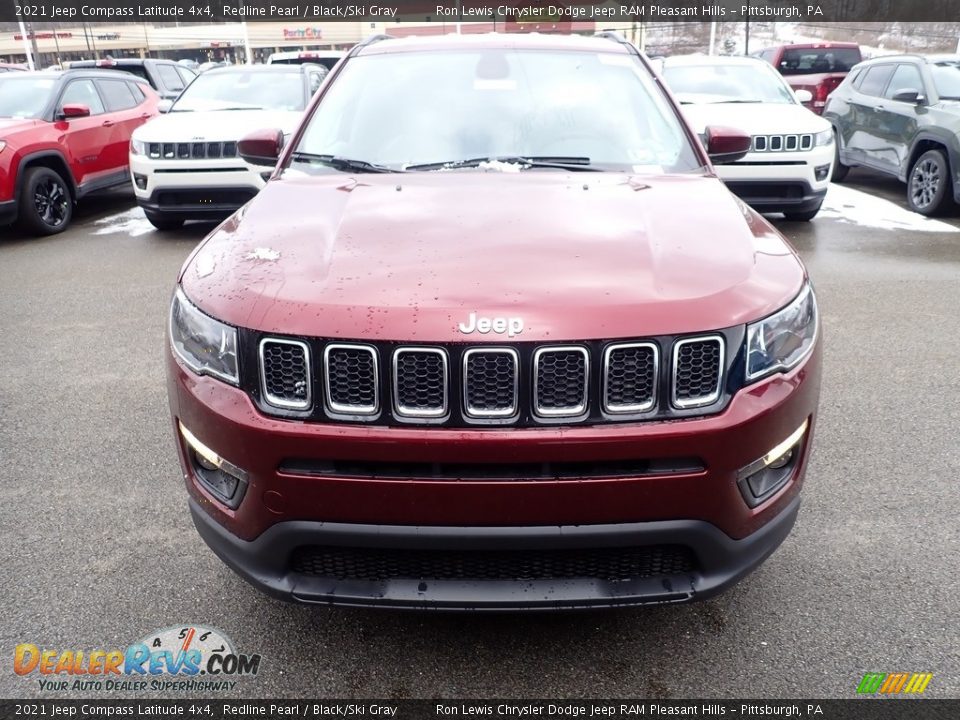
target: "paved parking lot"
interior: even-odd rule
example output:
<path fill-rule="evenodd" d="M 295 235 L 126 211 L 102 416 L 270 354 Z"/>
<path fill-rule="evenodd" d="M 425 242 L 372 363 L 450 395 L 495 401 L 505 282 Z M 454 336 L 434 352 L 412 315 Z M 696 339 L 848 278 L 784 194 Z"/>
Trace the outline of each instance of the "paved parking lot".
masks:
<path fill-rule="evenodd" d="M 241 652 L 263 654 L 260 676 L 239 682 L 232 697 L 752 697 L 851 696 L 864 672 L 933 671 L 928 696 L 960 697 L 960 583 L 957 572 L 960 555 L 958 312 L 960 305 L 960 213 L 939 222 L 906 213 L 902 185 L 854 172 L 846 186 L 830 192 L 828 209 L 811 224 L 777 222 L 805 258 L 818 291 L 826 337 L 825 372 L 818 436 L 799 520 L 791 537 L 761 569 L 718 599 L 686 606 L 560 615 L 469 616 L 340 610 L 286 605 L 258 594 L 219 562 L 198 537 L 189 518 L 169 425 L 162 365 L 162 338 L 176 270 L 208 229 L 198 224 L 169 235 L 154 232 L 124 194 L 86 203 L 71 231 L 48 239 L 28 239 L 4 229 L 0 238 L 0 535 L 4 591 L 0 603 L 0 697 L 42 696 L 35 679 L 16 677 L 10 664 L 14 645 L 26 642 L 57 649 L 122 648 L 159 628 L 195 622 L 224 630 Z"/>

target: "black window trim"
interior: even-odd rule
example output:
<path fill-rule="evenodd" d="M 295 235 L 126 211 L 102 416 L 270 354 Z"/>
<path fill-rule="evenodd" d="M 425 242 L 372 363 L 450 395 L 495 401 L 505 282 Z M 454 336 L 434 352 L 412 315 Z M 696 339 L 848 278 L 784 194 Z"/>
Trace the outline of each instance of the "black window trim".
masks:
<path fill-rule="evenodd" d="M 884 95 L 899 62 L 887 62 L 880 62 L 869 66 L 864 69 L 863 78 L 865 79 L 871 70 L 887 67 L 892 68 L 890 74 L 877 95 L 861 91 L 859 87 L 856 87 L 857 92 L 867 97 L 876 98 L 881 100 L 886 99 Z"/>

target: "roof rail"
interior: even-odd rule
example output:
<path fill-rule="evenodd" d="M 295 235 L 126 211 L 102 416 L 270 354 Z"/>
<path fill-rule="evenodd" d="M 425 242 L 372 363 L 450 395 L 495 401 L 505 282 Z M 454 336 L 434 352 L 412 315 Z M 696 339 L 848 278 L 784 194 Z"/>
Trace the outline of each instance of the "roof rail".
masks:
<path fill-rule="evenodd" d="M 365 38 L 355 45 L 350 54 L 362 48 L 381 41 L 396 39 L 395 36 L 383 33 L 375 33 Z"/>
<path fill-rule="evenodd" d="M 594 37 L 606 39 L 622 44 L 630 44 L 622 34 L 613 30 L 602 30 L 594 33 Z"/>

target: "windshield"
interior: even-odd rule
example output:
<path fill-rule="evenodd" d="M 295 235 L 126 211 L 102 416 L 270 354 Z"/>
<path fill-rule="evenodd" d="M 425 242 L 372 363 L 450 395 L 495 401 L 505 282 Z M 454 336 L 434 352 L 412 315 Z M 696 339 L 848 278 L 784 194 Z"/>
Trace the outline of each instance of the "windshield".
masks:
<path fill-rule="evenodd" d="M 960 99 L 960 60 L 953 60 L 951 61 L 942 61 L 931 65 L 931 72 L 935 88 L 938 96 L 942 99 Z"/>
<path fill-rule="evenodd" d="M 39 78 L 29 75 L 17 73 L 6 73 L 0 79 L 0 117 L 25 118 L 39 118 L 50 100 L 50 96 L 56 84 L 56 80 L 51 78 Z"/>
<path fill-rule="evenodd" d="M 186 89 L 172 107 L 171 112 L 238 109 L 261 109 L 302 111 L 305 107 L 305 93 L 303 81 L 300 72 L 272 72 L 232 70 L 216 71 L 199 75 Z"/>
<path fill-rule="evenodd" d="M 759 62 L 748 64 L 713 64 L 666 66 L 663 71 L 663 76 L 681 103 L 722 103 L 737 102 L 795 104 L 795 100 L 791 92 L 780 77 L 768 64 Z"/>
<path fill-rule="evenodd" d="M 413 165 L 447 164 L 474 158 L 568 158 L 605 169 L 656 172 L 688 171 L 700 165 L 671 107 L 635 57 L 607 53 L 486 49 L 482 50 L 424 52 L 363 56 L 349 60 L 310 119 L 297 151 L 302 156 L 347 158 L 397 170 Z"/>
<path fill-rule="evenodd" d="M 861 54 L 858 48 L 819 48 L 799 49 L 795 48 L 784 50 L 778 69 L 784 75 L 810 74 L 838 72 L 845 73 L 862 60 Z"/>

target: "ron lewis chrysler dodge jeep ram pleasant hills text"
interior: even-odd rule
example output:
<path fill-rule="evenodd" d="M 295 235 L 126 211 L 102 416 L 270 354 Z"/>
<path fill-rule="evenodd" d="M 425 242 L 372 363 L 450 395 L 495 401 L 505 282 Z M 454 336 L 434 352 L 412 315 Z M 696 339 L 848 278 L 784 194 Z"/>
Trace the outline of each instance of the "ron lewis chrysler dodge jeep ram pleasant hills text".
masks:
<path fill-rule="evenodd" d="M 402 39 L 375 37 L 355 47 L 331 74 L 293 136 L 265 128 L 239 142 L 244 160 L 275 168 L 261 193 L 212 232 L 183 266 L 171 305 L 167 359 L 169 403 L 193 521 L 213 552 L 252 584 L 277 597 L 308 603 L 475 610 L 558 609 L 685 601 L 714 595 L 752 571 L 783 542 L 796 520 L 816 420 L 821 366 L 817 305 L 804 267 L 783 236 L 724 187 L 710 163 L 734 160 L 748 151 L 751 138 L 736 129 L 710 127 L 702 145 L 642 53 L 615 36 L 487 35 Z"/>

